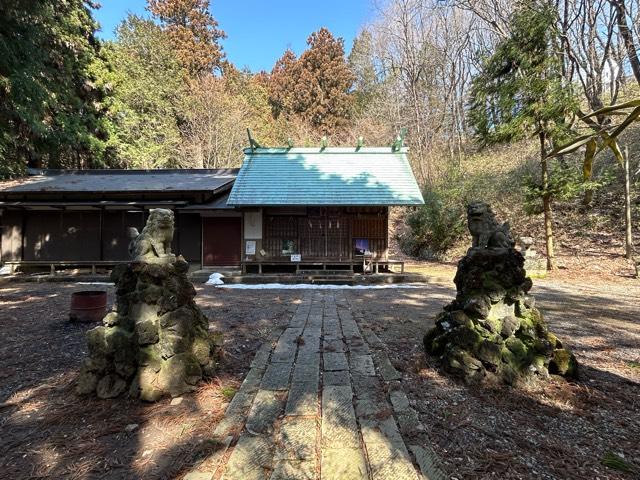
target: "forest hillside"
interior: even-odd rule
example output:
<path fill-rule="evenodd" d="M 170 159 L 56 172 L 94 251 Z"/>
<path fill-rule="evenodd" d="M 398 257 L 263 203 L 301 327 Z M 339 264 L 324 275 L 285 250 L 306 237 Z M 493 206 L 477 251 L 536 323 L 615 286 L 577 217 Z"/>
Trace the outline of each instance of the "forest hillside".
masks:
<path fill-rule="evenodd" d="M 534 250 L 544 256 L 543 216 L 535 210 L 535 206 L 527 196 L 526 180 L 537 173 L 537 146 L 533 140 L 524 140 L 509 145 L 492 147 L 469 153 L 431 188 L 424 195 L 429 206 L 419 209 L 417 218 L 422 211 L 430 228 L 422 231 L 418 222 L 414 231 L 407 223 L 407 216 L 411 217 L 413 212 L 400 208 L 394 212 L 391 235 L 395 254 L 409 261 L 435 261 L 453 264 L 464 255 L 471 240 L 466 227 L 465 202 L 482 199 L 492 204 L 499 218 L 509 222 L 515 237 L 529 236 L 535 239 Z M 587 209 L 583 204 L 583 191 L 577 183 L 567 196 L 556 202 L 554 213 L 558 266 L 563 275 L 578 276 L 585 274 L 604 276 L 633 276 L 634 266 L 624 258 L 624 178 L 613 156 L 604 154 L 594 167 L 599 183 L 593 194 L 593 202 Z M 581 159 L 575 154 L 567 160 L 567 174 L 580 179 Z M 640 204 L 636 181 L 632 197 L 634 222 L 637 226 Z M 640 140 L 640 128 L 634 127 L 625 136 L 625 141 L 636 146 Z M 637 179 L 640 159 L 636 156 L 631 160 Z M 636 226 L 633 232 L 634 244 L 638 245 L 640 235 Z"/>

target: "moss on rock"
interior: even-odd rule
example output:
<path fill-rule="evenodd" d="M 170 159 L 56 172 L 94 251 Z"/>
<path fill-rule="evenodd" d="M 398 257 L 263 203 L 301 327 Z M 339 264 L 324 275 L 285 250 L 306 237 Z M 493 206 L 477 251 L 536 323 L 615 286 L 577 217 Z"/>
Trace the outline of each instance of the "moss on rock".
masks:
<path fill-rule="evenodd" d="M 452 344 L 468 349 L 473 349 L 482 341 L 482 337 L 474 326 L 465 326 L 467 325 L 454 328 L 450 333 L 449 340 Z"/>
<path fill-rule="evenodd" d="M 101 378 L 96 385 L 96 393 L 99 398 L 106 399 L 118 397 L 120 395 L 127 389 L 127 382 L 120 376 L 112 373 Z"/>
<path fill-rule="evenodd" d="M 191 348 L 191 352 L 195 358 L 196 358 L 200 365 L 205 365 L 209 362 L 211 350 L 212 345 L 208 338 L 198 337 L 193 340 Z"/>
<path fill-rule="evenodd" d="M 521 370 L 528 366 L 533 356 L 533 354 L 523 341 L 516 337 L 510 337 L 505 341 L 505 345 L 508 350 L 513 353 L 513 360 L 512 365 L 517 368 Z"/>
<path fill-rule="evenodd" d="M 133 263 L 117 269 L 115 274 L 118 311 L 109 313 L 103 321 L 104 325 L 90 330 L 87 334 L 90 357 L 83 364 L 77 386 L 78 393 L 86 394 L 94 392 L 101 398 L 114 398 L 128 391 L 129 395 L 148 401 L 155 401 L 166 395 L 176 396 L 194 389 L 194 385 L 205 375 L 214 374 L 223 341 L 220 334 L 212 336 L 208 331 L 208 321 L 193 301 L 195 290 L 187 278 L 184 259 L 178 258 L 174 263 L 158 264 Z"/>
<path fill-rule="evenodd" d="M 502 346 L 498 343 L 485 339 L 479 344 L 477 351 L 477 356 L 484 364 L 488 364 L 494 366 L 498 366 L 501 361 L 501 356 Z"/>
<path fill-rule="evenodd" d="M 449 347 L 445 352 L 442 358 L 444 369 L 451 373 L 462 377 L 466 383 L 473 384 L 481 382 L 484 378 L 486 374 L 486 370 L 481 362 L 464 349 L 457 347 Z"/>
<path fill-rule="evenodd" d="M 191 353 L 181 353 L 173 356 L 163 363 L 162 367 L 158 375 L 158 381 L 160 389 L 164 392 L 168 392 L 173 397 L 178 396 L 188 391 L 194 390 L 194 386 L 202 377 L 202 371 L 199 363 Z"/>
<path fill-rule="evenodd" d="M 550 372 L 569 377 L 575 377 L 578 367 L 575 358 L 549 330 L 542 314 L 535 306 L 535 299 L 527 293 L 533 285 L 523 268 L 524 259 L 521 254 L 513 248 L 485 248 L 475 247 L 459 262 L 455 280 L 457 291 L 456 299 L 445 307 L 436 319 L 435 325 L 423 338 L 426 353 L 439 357 L 444 370 L 471 383 L 497 378 L 508 384 L 515 384 L 519 379 L 535 375 L 546 378 Z"/>
<path fill-rule="evenodd" d="M 521 322 L 519 318 L 514 315 L 510 315 L 503 318 L 500 333 L 505 338 L 511 337 L 520 327 Z"/>
<path fill-rule="evenodd" d="M 98 383 L 99 377 L 97 373 L 87 372 L 79 377 L 78 381 L 76 384 L 76 392 L 80 395 L 86 395 L 91 393 L 95 391 Z"/>
<path fill-rule="evenodd" d="M 578 372 L 578 365 L 574 355 L 566 349 L 561 348 L 553 351 L 553 357 L 549 364 L 549 372 L 572 378 L 577 378 Z"/>

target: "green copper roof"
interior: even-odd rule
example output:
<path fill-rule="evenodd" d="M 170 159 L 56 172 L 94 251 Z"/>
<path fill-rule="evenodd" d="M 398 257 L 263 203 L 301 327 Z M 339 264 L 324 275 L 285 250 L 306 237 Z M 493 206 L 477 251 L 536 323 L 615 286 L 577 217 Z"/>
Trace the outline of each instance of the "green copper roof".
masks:
<path fill-rule="evenodd" d="M 329 206 L 364 205 L 417 205 L 425 203 L 408 162 L 405 149 L 394 151 L 388 148 L 290 148 L 275 149 L 259 148 L 245 150 L 245 159 L 229 196 L 228 205 L 234 206 L 325 205 Z"/>

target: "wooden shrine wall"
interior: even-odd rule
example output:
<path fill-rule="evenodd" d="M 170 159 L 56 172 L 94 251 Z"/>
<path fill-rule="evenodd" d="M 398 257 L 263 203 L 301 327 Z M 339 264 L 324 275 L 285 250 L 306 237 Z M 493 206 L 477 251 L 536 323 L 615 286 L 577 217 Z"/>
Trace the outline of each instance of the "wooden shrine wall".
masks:
<path fill-rule="evenodd" d="M 273 260 L 288 260 L 291 254 L 301 254 L 302 261 L 319 260 L 348 261 L 354 259 L 355 239 L 365 239 L 374 259 L 386 259 L 388 252 L 388 208 L 384 207 L 308 208 L 294 211 L 271 209 L 265 210 L 263 220 L 264 234 L 262 246 L 267 253 L 266 257 Z"/>

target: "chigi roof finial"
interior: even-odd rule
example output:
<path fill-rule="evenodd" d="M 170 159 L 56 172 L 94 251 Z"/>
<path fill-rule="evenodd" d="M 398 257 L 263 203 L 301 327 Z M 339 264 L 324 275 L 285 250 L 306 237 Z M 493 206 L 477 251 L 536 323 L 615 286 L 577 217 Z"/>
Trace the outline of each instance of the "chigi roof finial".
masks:
<path fill-rule="evenodd" d="M 407 129 L 404 127 L 400 129 L 400 131 L 398 135 L 392 144 L 392 151 L 395 152 L 400 150 L 404 145 L 404 140 L 407 133 Z"/>

